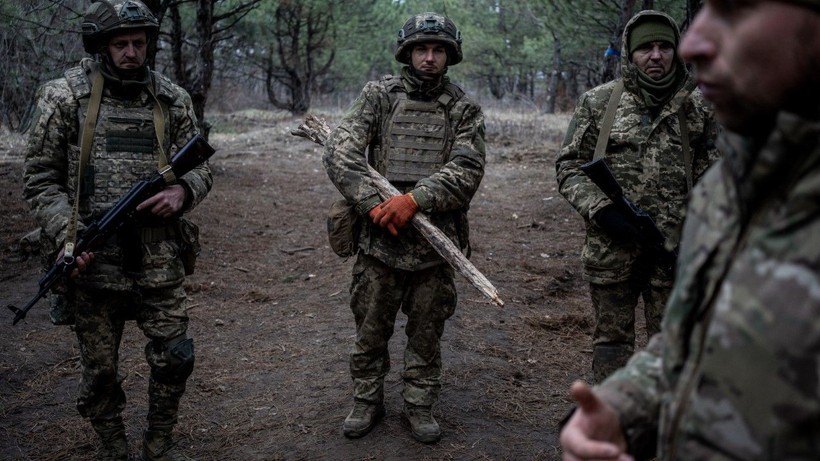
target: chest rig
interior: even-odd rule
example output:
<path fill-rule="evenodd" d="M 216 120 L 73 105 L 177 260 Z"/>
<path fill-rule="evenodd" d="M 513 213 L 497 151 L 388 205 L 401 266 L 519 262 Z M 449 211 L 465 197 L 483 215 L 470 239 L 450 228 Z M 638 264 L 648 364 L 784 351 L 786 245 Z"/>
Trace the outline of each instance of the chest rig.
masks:
<path fill-rule="evenodd" d="M 434 101 L 418 101 L 409 99 L 400 78 L 395 77 L 388 82 L 388 89 L 391 101 L 391 116 L 387 118 L 387 123 L 382 136 L 382 143 L 386 166 L 385 177 L 392 183 L 414 183 L 435 173 L 446 163 L 448 153 L 453 142 L 453 130 L 450 123 L 450 110 L 462 93 L 458 87 L 448 83 L 441 95 Z"/>
<path fill-rule="evenodd" d="M 99 216 L 112 207 L 139 180 L 153 173 L 167 161 L 157 143 L 157 138 L 167 139 L 165 119 L 168 113 L 167 105 L 152 97 L 143 94 L 131 101 L 102 96 L 96 108 L 88 106 L 93 105 L 92 82 L 99 70 L 92 69 L 90 76 L 82 66 L 68 70 L 65 75 L 75 97 L 79 103 L 78 116 L 80 129 L 77 144 L 82 147 L 84 135 L 90 150 L 80 183 L 81 213 Z M 92 135 L 85 134 L 86 118 L 90 108 L 97 113 Z"/>

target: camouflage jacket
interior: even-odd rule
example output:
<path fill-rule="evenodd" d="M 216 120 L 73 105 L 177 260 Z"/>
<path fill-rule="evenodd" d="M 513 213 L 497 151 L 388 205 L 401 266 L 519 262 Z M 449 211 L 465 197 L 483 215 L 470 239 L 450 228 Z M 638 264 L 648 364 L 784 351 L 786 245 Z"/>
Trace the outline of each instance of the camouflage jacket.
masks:
<path fill-rule="evenodd" d="M 693 191 L 683 232 L 677 278 L 663 321 L 663 331 L 652 339 L 647 349 L 633 356 L 628 365 L 607 379 L 596 391 L 619 411 L 623 426 L 635 449 L 641 448 L 639 441 L 658 435 L 660 460 L 740 459 L 781 461 L 817 459 L 820 448 L 820 396 L 818 360 L 820 349 L 820 122 L 801 120 L 792 114 L 780 114 L 774 131 L 757 141 L 727 134 L 720 141 L 726 158 L 711 169 Z"/>
<path fill-rule="evenodd" d="M 394 237 L 381 227 L 372 224 L 366 213 L 381 201 L 367 173 L 367 162 L 384 176 L 386 170 L 382 136 L 390 119 L 397 92 L 405 92 L 410 100 L 436 100 L 449 83 L 445 76 L 439 86 L 421 95 L 418 81 L 410 77 L 405 67 L 401 77 L 387 76 L 366 85 L 341 122 L 328 137 L 323 162 L 329 177 L 348 202 L 355 205 L 357 210 L 364 218 L 359 240 L 360 251 L 375 257 L 391 267 L 407 270 L 417 270 L 444 262 L 443 260 L 415 229 L 410 226 L 402 231 L 399 237 Z M 480 107 L 458 90 L 449 112 L 450 145 L 443 166 L 435 173 L 413 184 L 393 184 L 402 192 L 412 191 L 421 211 L 429 215 L 431 222 L 437 226 L 461 248 L 468 246 L 468 223 L 466 217 L 469 204 L 483 177 L 485 164 L 484 117 Z"/>
<path fill-rule="evenodd" d="M 24 198 L 28 201 L 35 219 L 42 229 L 41 240 L 45 251 L 52 253 L 51 260 L 63 246 L 75 199 L 80 148 L 80 121 L 85 116 L 84 105 L 76 98 L 84 76 L 89 77 L 99 63 L 85 58 L 79 66 L 67 71 L 65 77 L 47 82 L 38 90 L 35 112 L 26 150 L 24 172 Z M 165 116 L 165 151 L 168 159 L 197 132 L 197 122 L 189 95 L 182 89 L 160 74 L 151 71 L 151 80 L 157 97 L 169 111 Z M 110 288 L 122 288 L 126 283 L 120 268 L 104 268 L 109 263 L 118 267 L 117 254 L 121 252 L 116 238 L 108 242 L 98 253 L 94 264 L 78 279 L 78 283 L 97 283 Z M 213 182 L 209 166 L 205 163 L 177 180 L 187 191 L 186 212 L 196 206 L 208 193 Z M 141 110 L 150 114 L 155 101 L 143 90 L 134 98 L 118 97 L 111 93 L 107 79 L 100 107 Z M 119 172 L 118 168 L 129 168 L 115 161 L 97 158 L 95 152 L 105 152 L 106 147 L 100 145 L 99 134 L 92 144 L 92 155 L 96 170 L 105 170 L 108 181 L 114 181 L 122 174 L 133 177 L 135 171 Z M 94 219 L 99 217 L 91 204 L 95 194 L 81 195 L 80 205 L 79 232 Z M 181 267 L 176 261 L 173 268 L 155 267 L 157 274 L 147 276 L 173 283 L 182 277 Z M 146 171 L 145 176 L 156 171 L 159 157 L 156 136 L 153 136 L 153 153 L 157 163 L 149 162 L 153 171 Z M 95 133 L 107 133 L 101 121 L 95 127 Z M 129 189 L 132 184 L 117 184 L 116 188 Z"/>
<path fill-rule="evenodd" d="M 685 72 L 682 62 L 676 53 L 676 70 L 683 73 L 678 90 L 653 119 L 637 87 L 637 68 L 624 53 L 622 64 L 624 87 L 609 137 L 605 158 L 626 196 L 651 216 L 667 239 L 667 245 L 673 247 L 677 244 L 680 224 L 683 220 L 688 190 L 678 111 L 684 105 L 692 163 L 692 179 L 697 179 L 720 156 L 714 144 L 718 129 L 711 110 L 692 80 Z M 556 163 L 557 178 L 560 192 L 585 220 L 587 233 L 582 252 L 585 279 L 595 283 L 612 283 L 627 280 L 640 253 L 639 247 L 634 243 L 615 242 L 592 220 L 596 213 L 612 202 L 580 171 L 580 166 L 592 160 L 600 129 L 600 125 L 616 80 L 590 90 L 580 98 Z M 628 36 L 630 27 L 636 19 L 632 19 L 623 35 Z M 625 41 L 621 49 L 627 49 Z"/>

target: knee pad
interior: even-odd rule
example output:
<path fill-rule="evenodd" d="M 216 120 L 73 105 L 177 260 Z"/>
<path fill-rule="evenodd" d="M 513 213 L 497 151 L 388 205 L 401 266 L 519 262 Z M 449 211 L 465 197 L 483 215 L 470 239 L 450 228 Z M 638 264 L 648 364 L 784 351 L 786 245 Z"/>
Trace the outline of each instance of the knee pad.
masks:
<path fill-rule="evenodd" d="M 195 359 L 194 354 L 193 339 L 187 338 L 185 334 L 179 336 L 165 341 L 159 340 L 153 340 L 146 346 L 153 351 L 147 351 L 149 355 L 153 355 L 155 359 L 155 365 L 152 369 L 152 375 L 158 382 L 171 385 L 184 383 L 193 371 Z"/>

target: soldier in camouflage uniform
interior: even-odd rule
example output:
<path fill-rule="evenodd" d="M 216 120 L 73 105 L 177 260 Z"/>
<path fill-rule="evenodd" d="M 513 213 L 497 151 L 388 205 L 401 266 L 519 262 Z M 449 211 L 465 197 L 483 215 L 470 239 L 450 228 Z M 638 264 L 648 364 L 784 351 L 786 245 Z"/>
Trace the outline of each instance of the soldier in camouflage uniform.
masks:
<path fill-rule="evenodd" d="M 634 351 L 635 333 L 635 311 L 639 298 L 643 298 L 647 332 L 650 336 L 659 331 L 663 308 L 668 298 L 673 280 L 672 267 L 661 267 L 650 249 L 641 246 L 642 236 L 624 215 L 579 168 L 600 155 L 604 157 L 627 197 L 650 215 L 667 239 L 667 246 L 676 247 L 686 198 L 692 184 L 719 157 L 713 142 L 718 132 L 711 110 L 706 104 L 675 50 L 680 38 L 678 27 L 668 15 L 647 9 L 629 20 L 623 35 L 622 78 L 594 88 L 581 97 L 567 132 L 556 166 L 560 192 L 585 220 L 587 232 L 582 254 L 584 277 L 589 283 L 595 318 L 593 341 L 593 377 L 598 382 L 625 363 Z M 596 154 L 599 137 L 607 135 L 605 113 L 616 108 L 610 130 Z"/>
<path fill-rule="evenodd" d="M 367 84 L 338 127 L 329 135 L 323 160 L 330 179 L 364 219 L 359 236 L 359 251 L 353 270 L 351 309 L 354 313 L 357 335 L 349 361 L 354 387 L 354 406 L 344 423 L 344 435 L 357 438 L 367 434 L 384 414 L 384 378 L 390 367 L 388 344 L 399 308 L 408 316 L 403 382 L 404 414 L 416 439 L 429 444 L 440 439 L 440 429 L 431 412 L 439 396 L 441 384 L 440 338 L 446 321 L 454 312 L 457 303 L 453 271 L 415 229 L 407 226 L 415 213 L 423 212 L 462 249 L 468 248 L 467 208 L 483 176 L 485 160 L 483 111 L 445 76 L 446 68 L 462 61 L 461 36 L 453 21 L 437 13 L 423 13 L 410 18 L 399 32 L 396 60 L 406 65 L 399 76 L 387 76 Z M 368 162 L 404 194 L 382 201 L 367 172 Z"/>
<path fill-rule="evenodd" d="M 580 405 L 561 434 L 565 460 L 626 460 L 625 450 L 638 459 L 654 456 L 661 460 L 815 460 L 820 458 L 820 304 L 820 43 L 820 0 L 762 0 L 754 2 L 707 1 L 681 43 L 680 54 L 695 65 L 697 78 L 705 96 L 713 103 L 718 120 L 725 129 L 718 143 L 725 158 L 707 172 L 692 194 L 681 241 L 678 276 L 664 316 L 662 332 L 594 391 L 581 382 L 574 384 L 571 392 Z"/>
<path fill-rule="evenodd" d="M 84 48 L 96 59 L 83 59 L 80 65 L 66 71 L 64 77 L 48 82 L 41 88 L 26 153 L 23 192 L 51 248 L 61 249 L 74 238 L 69 230 L 75 223 L 79 231 L 103 214 L 140 179 L 151 175 L 197 132 L 197 122 L 188 93 L 145 65 L 146 51 L 157 37 L 158 23 L 149 10 L 139 1 L 107 1 L 94 2 L 86 11 L 82 25 Z M 119 232 L 93 254 L 76 255 L 80 269 L 67 284 L 66 294 L 75 307 L 75 329 L 80 347 L 82 370 L 77 407 L 82 416 L 88 418 L 102 440 L 101 459 L 124 460 L 129 456 L 122 414 L 126 400 L 118 365 L 118 351 L 125 321 L 133 318 L 148 339 L 144 352 L 150 367 L 148 425 L 143 437 L 143 460 L 181 459 L 172 441 L 172 430 L 177 421 L 178 406 L 194 364 L 193 342 L 186 334 L 188 326 L 183 285 L 185 272 L 180 254 L 182 239 L 181 215 L 196 206 L 209 192 L 213 179 L 206 162 L 141 204 L 137 223 Z M 81 146 L 87 146 L 88 158 L 78 181 Z M 72 209 L 79 194 L 78 215 Z"/>

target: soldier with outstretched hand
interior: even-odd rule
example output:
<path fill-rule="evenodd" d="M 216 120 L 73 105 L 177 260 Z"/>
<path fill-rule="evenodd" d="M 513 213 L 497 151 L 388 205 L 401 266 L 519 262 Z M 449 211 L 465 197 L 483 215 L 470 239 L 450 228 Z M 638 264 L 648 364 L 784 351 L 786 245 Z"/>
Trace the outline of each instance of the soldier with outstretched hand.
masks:
<path fill-rule="evenodd" d="M 632 356 L 628 364 L 594 388 L 576 382 L 570 392 L 579 405 L 560 434 L 565 460 L 657 459 L 662 461 L 729 460 L 814 460 L 820 452 L 820 388 L 818 384 L 820 346 L 820 89 L 820 0 L 765 0 L 738 2 L 707 0 L 688 30 L 678 50 L 682 57 L 694 65 L 697 83 L 725 129 L 718 142 L 725 157 L 709 170 L 691 194 L 680 246 L 677 277 L 664 315 L 661 332 L 653 337 L 646 348 Z"/>
<path fill-rule="evenodd" d="M 24 194 L 40 227 L 43 245 L 52 260 L 58 255 L 74 256 L 77 266 L 63 288 L 67 306 L 71 307 L 83 367 L 76 407 L 89 420 L 101 443 L 97 458 L 105 460 L 128 460 L 129 453 L 122 414 L 126 401 L 119 364 L 119 348 L 126 320 L 134 320 L 148 339 L 144 352 L 150 368 L 147 427 L 142 436 L 142 460 L 171 460 L 184 459 L 172 437 L 181 398 L 194 365 L 193 341 L 187 334 L 188 324 L 183 283 L 190 260 L 182 257 L 195 242 L 196 226 L 182 216 L 205 198 L 213 183 L 207 161 L 171 181 L 169 185 L 137 206 L 140 213 L 92 253 L 73 254 L 73 246 L 86 227 L 104 215 L 135 183 L 164 169 L 175 152 L 197 133 L 197 122 L 188 93 L 146 65 L 147 54 L 160 31 L 158 22 L 146 6 L 138 0 L 104 0 L 92 2 L 82 18 L 83 47 L 94 58 L 88 58 L 40 88 L 25 159 Z"/>
<path fill-rule="evenodd" d="M 411 17 L 399 31 L 395 59 L 405 65 L 399 74 L 368 83 L 336 129 L 328 136 L 323 161 L 329 177 L 356 212 L 363 217 L 351 287 L 351 307 L 356 321 L 356 339 L 350 357 L 354 406 L 342 425 L 344 435 L 351 438 L 366 436 L 384 415 L 384 379 L 390 368 L 388 345 L 399 309 L 407 315 L 407 345 L 404 356 L 403 414 L 409 423 L 413 438 L 428 444 L 439 440 L 442 432 L 432 413 L 441 389 L 441 360 L 440 341 L 446 320 L 454 313 L 457 301 L 453 270 L 415 228 L 408 226 L 416 213 L 422 212 L 460 248 L 468 248 L 467 210 L 485 172 L 484 118 L 481 109 L 445 76 L 448 67 L 462 61 L 461 34 L 450 19 L 438 13 L 424 13 Z M 368 163 L 402 193 L 382 201 L 368 172 Z"/>

